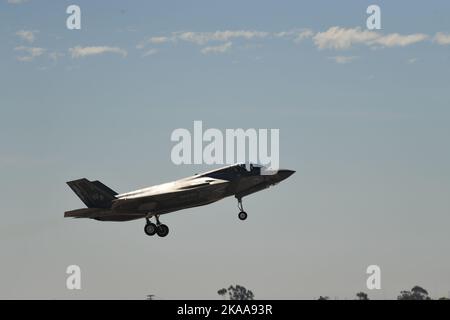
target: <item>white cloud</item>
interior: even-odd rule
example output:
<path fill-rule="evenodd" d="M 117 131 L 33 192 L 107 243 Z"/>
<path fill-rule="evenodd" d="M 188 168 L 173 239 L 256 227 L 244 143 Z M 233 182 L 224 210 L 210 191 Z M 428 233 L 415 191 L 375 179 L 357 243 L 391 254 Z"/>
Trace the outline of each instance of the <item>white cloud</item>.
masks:
<path fill-rule="evenodd" d="M 342 28 L 336 26 L 330 28 L 324 32 L 319 32 L 313 37 L 315 45 L 320 49 L 330 48 L 337 49 L 345 49 L 350 48 L 353 44 L 358 43 L 366 43 L 369 41 L 373 41 L 380 36 L 375 32 L 366 30 L 362 31 L 361 28 L 348 29 Z"/>
<path fill-rule="evenodd" d="M 331 59 L 335 61 L 336 63 L 341 64 L 346 64 L 351 62 L 358 58 L 357 56 L 336 56 L 332 57 L 328 57 Z"/>
<path fill-rule="evenodd" d="M 296 32 L 293 30 L 289 30 L 291 31 L 282 31 L 274 33 L 274 36 L 280 38 L 288 37 L 292 37 L 292 35 Z"/>
<path fill-rule="evenodd" d="M 143 49 L 148 44 L 161 44 L 173 41 L 175 40 L 173 37 L 159 36 L 155 37 L 150 37 L 150 38 L 140 42 L 136 47 L 138 49 Z"/>
<path fill-rule="evenodd" d="M 141 56 L 144 57 L 156 54 L 158 51 L 157 49 L 153 48 L 152 48 L 148 50 Z"/>
<path fill-rule="evenodd" d="M 162 36 L 158 36 L 160 37 L 151 37 L 148 41 L 149 43 L 154 44 L 159 44 L 171 41 L 172 39 L 168 37 Z"/>
<path fill-rule="evenodd" d="M 319 49 L 323 49 L 327 48 L 332 49 L 348 49 L 355 44 L 363 44 L 369 46 L 380 45 L 385 47 L 406 46 L 425 40 L 428 36 L 424 34 L 401 35 L 397 33 L 383 35 L 373 31 L 363 30 L 359 27 L 355 28 L 343 28 L 336 26 L 330 28 L 326 31 L 317 33 L 313 38 L 315 44 Z"/>
<path fill-rule="evenodd" d="M 311 30 L 307 29 L 298 33 L 294 39 L 294 42 L 298 43 L 304 40 L 305 39 L 312 37 L 314 33 Z"/>
<path fill-rule="evenodd" d="M 175 42 L 180 41 L 193 43 L 199 45 L 206 45 L 211 42 L 230 42 L 230 40 L 239 38 L 247 40 L 258 38 L 264 38 L 272 35 L 268 32 L 247 30 L 224 30 L 226 31 L 204 32 L 182 31 L 174 32 L 169 36 L 157 36 L 146 39 L 136 45 L 136 49 L 144 49 L 147 44 L 156 45 L 171 42 Z M 224 45 L 226 46 L 216 46 L 208 47 L 203 49 L 206 53 L 213 52 L 216 50 L 221 50 L 222 47 L 226 50 L 230 45 Z M 213 48 L 217 47 L 217 49 Z"/>
<path fill-rule="evenodd" d="M 35 33 L 38 31 L 22 30 L 21 30 L 16 32 L 16 35 L 21 38 L 21 39 L 26 41 L 30 43 L 34 42 L 35 38 Z"/>
<path fill-rule="evenodd" d="M 416 58 L 411 58 L 407 60 L 408 65 L 409 64 L 413 64 L 417 62 L 419 60 Z"/>
<path fill-rule="evenodd" d="M 41 56 L 46 50 L 47 49 L 36 47 L 30 47 L 20 46 L 13 49 L 17 51 L 25 53 L 26 55 L 16 57 L 18 61 L 27 62 L 34 60 L 34 58 Z"/>
<path fill-rule="evenodd" d="M 209 42 L 213 41 L 217 41 L 226 42 L 234 38 L 241 38 L 249 40 L 255 38 L 263 38 L 268 36 L 270 34 L 267 32 L 257 31 L 239 30 L 235 31 L 225 30 L 227 31 L 203 32 L 178 32 L 174 33 L 175 37 L 180 40 L 194 43 L 199 45 L 203 45 Z"/>
<path fill-rule="evenodd" d="M 221 45 L 214 46 L 210 46 L 206 47 L 201 50 L 201 53 L 205 54 L 214 53 L 223 53 L 227 51 L 231 48 L 232 44 L 231 42 L 228 42 Z"/>
<path fill-rule="evenodd" d="M 293 39 L 294 42 L 298 43 L 304 40 L 313 36 L 314 34 L 313 30 L 307 29 L 293 29 L 295 30 L 283 31 L 274 33 L 273 35 L 278 38 L 284 38 Z"/>
<path fill-rule="evenodd" d="M 439 44 L 440 45 L 449 45 L 450 43 L 450 34 L 446 34 L 441 32 L 437 32 L 433 39 L 434 42 Z"/>
<path fill-rule="evenodd" d="M 79 58 L 94 55 L 98 55 L 106 53 L 113 53 L 121 55 L 124 57 L 128 56 L 127 55 L 127 51 L 118 47 L 98 46 L 93 46 L 87 47 L 75 46 L 77 47 L 69 48 L 69 51 L 72 58 Z"/>
<path fill-rule="evenodd" d="M 424 34 L 401 35 L 397 33 L 392 33 L 394 34 L 390 34 L 383 36 L 379 37 L 375 42 L 383 46 L 389 47 L 400 46 L 402 47 L 410 45 L 416 43 L 420 42 L 428 38 L 428 36 Z"/>
<path fill-rule="evenodd" d="M 201 51 L 204 54 L 225 52 L 231 48 L 231 44 L 235 40 L 240 40 L 245 43 L 242 46 L 254 44 L 251 40 L 260 39 L 283 39 L 298 43 L 310 38 L 318 49 L 333 49 L 340 50 L 349 49 L 356 45 L 361 45 L 366 46 L 372 49 L 383 48 L 404 47 L 425 41 L 430 38 L 427 34 L 421 33 L 406 34 L 392 33 L 384 34 L 380 32 L 376 31 L 367 30 L 360 27 L 350 28 L 334 26 L 322 32 L 314 32 L 310 29 L 306 28 L 300 28 L 276 32 L 271 32 L 252 30 L 226 30 L 211 32 L 205 32 L 183 31 L 173 32 L 166 35 L 154 36 L 144 40 L 135 47 L 141 49 L 145 49 L 149 45 L 153 47 L 160 44 L 169 43 L 186 42 L 195 44 L 204 47 Z M 433 38 L 433 42 L 443 45 L 450 44 L 450 34 L 445 34 L 439 31 Z M 331 57 L 338 63 L 349 63 L 351 60 L 346 56 Z M 152 49 L 148 49 L 148 55 L 156 53 Z"/>
<path fill-rule="evenodd" d="M 144 49 L 147 44 L 157 45 L 169 42 L 187 42 L 202 46 L 210 44 L 214 42 L 224 42 L 224 45 L 211 45 L 202 49 L 201 52 L 205 53 L 218 52 L 223 52 L 229 49 L 231 45 L 231 40 L 235 39 L 250 40 L 255 39 L 274 38 L 272 37 L 292 39 L 295 42 L 299 42 L 314 35 L 313 31 L 309 29 L 293 29 L 293 30 L 277 32 L 277 33 L 253 30 L 226 30 L 211 32 L 205 32 L 183 31 L 173 32 L 168 36 L 155 36 L 142 41 L 135 47 L 138 49 Z"/>

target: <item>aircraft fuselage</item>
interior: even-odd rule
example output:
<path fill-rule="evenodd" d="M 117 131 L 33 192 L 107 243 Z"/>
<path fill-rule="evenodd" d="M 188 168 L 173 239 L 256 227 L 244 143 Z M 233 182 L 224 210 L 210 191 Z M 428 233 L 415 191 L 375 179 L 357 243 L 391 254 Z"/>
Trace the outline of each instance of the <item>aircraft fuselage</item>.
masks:
<path fill-rule="evenodd" d="M 88 208 L 69 211 L 65 213 L 65 217 L 88 218 L 104 221 L 127 221 L 146 217 L 149 225 L 149 219 L 155 215 L 159 226 L 159 216 L 168 213 L 180 210 L 209 204 L 230 196 L 235 196 L 238 200 L 241 212 L 239 217 L 243 220 L 247 217 L 242 207 L 242 198 L 250 194 L 267 188 L 278 183 L 293 174 L 293 170 L 278 170 L 270 174 L 261 174 L 263 167 L 256 165 L 247 166 L 242 164 L 237 164 L 171 182 L 140 189 L 126 193 L 118 194 L 98 181 L 90 181 L 86 179 L 81 179 L 68 182 L 69 185 L 85 204 Z"/>

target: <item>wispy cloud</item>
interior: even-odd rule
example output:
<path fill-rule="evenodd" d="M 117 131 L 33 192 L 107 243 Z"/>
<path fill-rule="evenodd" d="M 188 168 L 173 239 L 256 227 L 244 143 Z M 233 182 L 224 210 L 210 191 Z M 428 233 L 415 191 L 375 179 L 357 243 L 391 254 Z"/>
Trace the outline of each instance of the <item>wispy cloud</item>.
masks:
<path fill-rule="evenodd" d="M 380 36 L 375 42 L 383 46 L 389 47 L 393 47 L 398 46 L 403 47 L 420 42 L 421 42 L 427 39 L 429 37 L 426 35 L 421 33 L 408 35 L 403 35 L 396 33 L 392 33 L 394 34 L 389 34 L 384 36 Z"/>
<path fill-rule="evenodd" d="M 144 49 L 149 45 L 152 47 L 166 43 L 175 43 L 185 42 L 194 44 L 204 47 L 199 51 L 204 54 L 215 53 L 222 53 L 228 51 L 235 42 L 240 43 L 244 42 L 243 46 L 256 43 L 251 40 L 265 40 L 282 39 L 299 43 L 306 40 L 311 39 L 316 47 L 320 50 L 325 49 L 333 49 L 340 50 L 349 49 L 356 45 L 364 45 L 371 48 L 379 48 L 404 47 L 421 42 L 429 38 L 426 34 L 420 33 L 408 34 L 404 35 L 396 33 L 383 34 L 379 32 L 367 30 L 360 27 L 348 28 L 333 26 L 322 32 L 315 32 L 308 28 L 297 28 L 284 31 L 274 32 L 255 30 L 220 30 L 212 32 L 184 31 L 172 32 L 168 34 L 150 37 L 140 42 L 135 48 Z M 356 57 L 340 56 L 330 57 L 337 63 L 348 63 L 354 60 Z M 443 44 L 449 42 L 450 44 L 450 35 L 438 34 L 435 41 Z"/>
<path fill-rule="evenodd" d="M 214 46 L 209 46 L 202 49 L 201 48 L 201 53 L 205 54 L 216 53 L 223 53 L 231 49 L 232 43 L 230 42 L 223 43 L 225 44 Z"/>
<path fill-rule="evenodd" d="M 346 64 L 351 62 L 358 58 L 357 56 L 335 56 L 333 57 L 329 57 L 329 59 L 331 59 L 335 61 L 336 63 L 341 64 Z"/>
<path fill-rule="evenodd" d="M 161 44 L 173 41 L 176 40 L 172 37 L 162 36 L 159 36 L 155 37 L 151 37 L 140 42 L 136 47 L 138 49 L 142 49 L 148 44 Z"/>
<path fill-rule="evenodd" d="M 127 55 L 127 51 L 118 47 L 100 46 L 91 46 L 87 47 L 75 46 L 77 47 L 69 48 L 69 51 L 72 58 L 80 58 L 88 56 L 96 55 L 100 55 L 106 53 L 113 53 L 121 55 L 124 57 L 128 56 Z"/>
<path fill-rule="evenodd" d="M 25 62 L 29 62 L 42 55 L 43 55 L 46 50 L 47 49 L 37 47 L 33 47 L 19 46 L 20 47 L 15 47 L 14 50 L 20 52 L 24 53 L 25 55 L 18 56 L 15 58 L 19 61 Z"/>
<path fill-rule="evenodd" d="M 450 43 L 450 34 L 446 34 L 441 32 L 437 32 L 433 39 L 433 41 L 436 43 L 440 45 L 449 45 Z"/>
<path fill-rule="evenodd" d="M 145 57 L 156 54 L 159 51 L 157 50 L 158 49 L 152 48 L 148 50 L 141 56 L 144 57 Z"/>
<path fill-rule="evenodd" d="M 334 26 L 323 32 L 319 32 L 313 37 L 315 45 L 320 49 L 348 49 L 352 47 L 352 45 L 359 44 L 363 44 L 367 46 L 375 46 L 377 45 L 387 47 L 401 46 L 402 47 L 417 43 L 427 39 L 427 35 L 419 33 L 417 34 L 403 35 L 396 33 L 384 35 L 377 32 L 367 30 L 363 30 L 359 27 L 353 28 L 343 28 L 336 26 Z"/>
<path fill-rule="evenodd" d="M 417 62 L 418 60 L 418 58 L 414 58 L 416 57 L 412 58 L 411 58 L 407 60 L 408 65 L 409 64 L 413 64 Z"/>
<path fill-rule="evenodd" d="M 307 29 L 302 31 L 295 35 L 294 42 L 298 43 L 304 40 L 313 36 L 314 34 L 312 30 Z"/>
<path fill-rule="evenodd" d="M 348 29 L 337 27 L 330 27 L 327 31 L 323 32 L 319 32 L 313 37 L 315 45 L 320 49 L 330 48 L 337 49 L 345 49 L 350 48 L 353 44 L 358 43 L 366 43 L 370 41 L 374 41 L 379 35 L 375 32 L 364 30 L 359 29 L 361 28 Z"/>
<path fill-rule="evenodd" d="M 162 36 L 158 36 L 160 37 L 152 37 L 149 39 L 148 40 L 149 43 L 154 44 L 159 44 L 171 41 L 172 39 L 168 37 Z"/>
<path fill-rule="evenodd" d="M 37 31 L 25 30 L 20 30 L 15 33 L 18 37 L 25 41 L 26 41 L 30 43 L 34 42 L 35 38 L 35 33 L 37 33 Z"/>
<path fill-rule="evenodd" d="M 136 48 L 141 50 L 142 57 L 150 56 L 159 52 L 158 46 L 168 43 L 189 43 L 198 45 L 201 53 L 205 55 L 210 54 L 218 54 L 230 51 L 233 46 L 252 46 L 260 48 L 263 38 L 267 41 L 281 39 L 298 43 L 309 39 L 319 50 L 328 49 L 342 50 L 349 49 L 357 45 L 362 45 L 371 48 L 381 48 L 404 47 L 431 39 L 433 43 L 440 45 L 450 45 L 450 33 L 437 32 L 433 37 L 422 33 L 405 34 L 393 33 L 384 34 L 377 31 L 366 30 L 360 27 L 348 28 L 333 26 L 324 31 L 315 32 L 307 28 L 288 29 L 287 31 L 271 32 L 256 30 L 219 30 L 211 32 L 185 31 L 170 32 L 149 37 L 137 44 Z M 110 53 L 126 57 L 129 52 L 121 47 L 105 46 L 76 46 L 68 49 L 69 53 L 53 52 L 48 52 L 48 58 L 55 61 L 66 55 L 74 59 Z M 24 46 L 17 47 L 13 50 L 24 53 L 16 58 L 20 61 L 30 61 L 44 54 L 46 49 L 30 46 L 36 39 L 37 30 L 19 30 L 14 34 L 21 39 L 29 43 L 30 47 Z M 346 64 L 352 62 L 359 57 L 348 55 L 336 55 L 328 58 L 340 64 Z M 7 0 L 11 3 L 22 3 L 26 0 Z M 407 63 L 413 63 L 417 60 L 409 59 Z"/>
<path fill-rule="evenodd" d="M 293 29 L 293 30 L 277 32 L 272 35 L 277 38 L 286 38 L 291 39 L 296 43 L 302 42 L 304 40 L 310 38 L 314 35 L 314 32 L 310 29 Z"/>
<path fill-rule="evenodd" d="M 178 32 L 174 33 L 176 39 L 180 40 L 194 43 L 200 45 L 204 45 L 209 42 L 214 41 L 228 42 L 229 40 L 237 38 L 248 39 L 246 40 L 257 38 L 266 38 L 270 33 L 261 31 L 239 30 L 234 30 L 236 31 L 228 30 L 223 31 L 207 32 Z"/>
<path fill-rule="evenodd" d="M 188 42 L 203 46 L 213 42 L 229 42 L 233 39 L 237 39 L 239 38 L 247 40 L 258 38 L 264 38 L 270 36 L 269 32 L 249 30 L 223 30 L 225 31 L 205 32 L 183 31 L 173 32 L 169 35 L 165 36 L 157 36 L 151 37 L 140 42 L 135 48 L 144 49 L 146 45 L 150 44 L 153 45 L 161 44 L 171 42 Z"/>

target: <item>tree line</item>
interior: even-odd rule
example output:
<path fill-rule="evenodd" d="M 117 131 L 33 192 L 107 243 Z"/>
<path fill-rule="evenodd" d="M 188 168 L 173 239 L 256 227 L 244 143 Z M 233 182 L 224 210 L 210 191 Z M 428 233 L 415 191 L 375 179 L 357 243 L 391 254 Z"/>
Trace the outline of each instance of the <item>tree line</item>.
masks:
<path fill-rule="evenodd" d="M 254 300 L 254 296 L 253 292 L 240 285 L 235 286 L 231 285 L 228 289 L 222 288 L 217 292 L 223 299 L 236 300 Z M 404 290 L 397 296 L 397 300 L 432 300 L 427 290 L 421 287 L 416 285 L 410 290 Z M 370 300 L 368 294 L 364 292 L 357 292 L 355 300 Z M 317 300 L 330 300 L 329 296 L 320 296 Z M 450 300 L 449 298 L 445 297 L 441 297 L 437 300 Z"/>
<path fill-rule="evenodd" d="M 239 285 L 231 285 L 227 288 L 218 289 L 217 293 L 224 299 L 231 300 L 254 300 L 255 298 L 254 293 L 243 286 Z M 429 295 L 428 291 L 421 287 L 416 285 L 410 290 L 404 290 L 397 296 L 397 300 L 433 300 Z M 368 294 L 364 292 L 358 292 L 355 296 L 355 300 L 370 300 Z M 316 300 L 330 300 L 330 296 L 321 296 Z M 152 294 L 147 296 L 147 300 L 153 300 L 156 296 Z M 450 300 L 449 298 L 445 297 L 441 297 L 436 300 Z"/>

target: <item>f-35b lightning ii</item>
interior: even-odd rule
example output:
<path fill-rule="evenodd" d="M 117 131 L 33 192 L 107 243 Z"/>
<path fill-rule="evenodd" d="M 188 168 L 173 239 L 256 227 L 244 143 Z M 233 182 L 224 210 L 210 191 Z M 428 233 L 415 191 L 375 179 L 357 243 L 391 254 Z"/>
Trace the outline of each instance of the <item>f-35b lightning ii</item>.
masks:
<path fill-rule="evenodd" d="M 98 181 L 90 181 L 85 178 L 66 182 L 88 208 L 79 209 L 65 212 L 64 217 L 81 218 L 88 218 L 103 221 L 126 221 L 145 218 L 146 222 L 144 230 L 147 235 L 152 236 L 156 234 L 161 237 L 167 236 L 170 229 L 159 221 L 160 215 L 180 210 L 209 204 L 230 196 L 235 196 L 238 202 L 239 212 L 238 216 L 240 220 L 244 220 L 248 217 L 242 205 L 242 198 L 253 193 L 260 191 L 278 183 L 292 175 L 296 171 L 281 169 L 269 174 L 262 174 L 264 167 L 256 164 L 236 164 L 182 179 L 125 193 L 119 194 Z M 150 222 L 153 216 L 156 223 Z"/>

